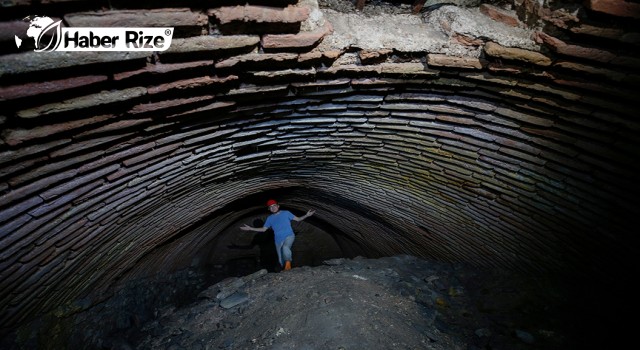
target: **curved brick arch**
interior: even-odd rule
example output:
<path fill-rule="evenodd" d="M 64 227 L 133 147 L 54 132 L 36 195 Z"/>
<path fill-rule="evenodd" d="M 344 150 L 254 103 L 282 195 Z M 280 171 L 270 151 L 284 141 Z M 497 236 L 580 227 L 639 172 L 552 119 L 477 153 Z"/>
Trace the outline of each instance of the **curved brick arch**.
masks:
<path fill-rule="evenodd" d="M 543 19 L 565 35 L 538 33 L 539 49 L 511 47 L 466 36 L 482 55 L 461 57 L 454 52 L 402 51 L 392 47 L 378 50 L 327 47 L 335 34 L 327 23 L 307 29 L 308 1 L 294 7 L 257 13 L 251 4 L 244 7 L 242 21 L 262 23 L 260 33 L 251 32 L 230 9 L 202 11 L 159 9 L 155 15 L 159 24 L 181 20 L 185 29 L 170 51 L 156 55 L 113 53 L 71 55 L 67 53 L 6 53 L 0 57 L 2 98 L 0 156 L 0 253 L 2 325 L 3 329 L 90 294 L 101 294 L 120 280 L 189 265 L 192 257 L 209 239 L 241 222 L 260 206 L 245 200 L 265 192 L 287 191 L 292 207 L 298 210 L 318 206 L 317 224 L 330 224 L 368 255 L 407 253 L 435 259 L 532 272 L 599 273 L 631 257 L 629 222 L 638 212 L 635 179 L 638 168 L 638 124 L 634 103 L 639 62 L 625 53 L 634 44 L 607 37 L 604 24 L 596 28 L 543 8 L 520 15 Z M 66 23 L 108 23 L 119 18 L 139 19 L 142 11 L 112 11 L 96 18 L 76 13 L 65 14 Z M 233 22 L 232 34 L 193 37 L 192 28 L 205 29 L 209 22 L 222 26 Z M 584 34 L 599 38 L 602 49 L 584 44 Z M 631 21 L 622 17 L 620 26 L 607 29 L 624 32 Z M 247 209 L 229 210 L 229 203 L 243 201 Z M 282 21 L 287 33 L 276 31 Z M 298 24 L 302 33 L 290 33 Z"/>

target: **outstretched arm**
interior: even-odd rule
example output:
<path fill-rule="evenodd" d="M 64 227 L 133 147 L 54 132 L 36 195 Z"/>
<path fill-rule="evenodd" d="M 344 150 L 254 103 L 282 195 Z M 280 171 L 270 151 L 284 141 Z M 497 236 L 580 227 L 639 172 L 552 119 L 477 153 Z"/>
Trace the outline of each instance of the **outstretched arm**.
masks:
<path fill-rule="evenodd" d="M 304 220 L 309 217 L 313 215 L 315 212 L 315 210 L 309 210 L 305 215 L 301 217 L 297 217 L 297 216 L 292 219 L 298 222 Z"/>
<path fill-rule="evenodd" d="M 245 224 L 239 228 L 242 229 L 240 230 L 247 231 L 263 232 L 267 231 L 268 228 L 267 227 L 263 227 L 257 228 L 249 226 L 246 224 Z"/>

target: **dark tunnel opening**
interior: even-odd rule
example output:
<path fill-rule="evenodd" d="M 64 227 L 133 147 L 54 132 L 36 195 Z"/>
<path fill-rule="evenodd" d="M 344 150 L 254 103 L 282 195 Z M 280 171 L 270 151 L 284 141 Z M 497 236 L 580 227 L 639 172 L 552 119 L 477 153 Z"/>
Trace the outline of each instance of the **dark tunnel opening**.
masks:
<path fill-rule="evenodd" d="M 200 276 L 203 282 L 198 288 L 186 287 L 179 282 L 172 284 L 163 279 L 154 289 L 160 289 L 155 293 L 162 295 L 177 288 L 185 290 L 175 292 L 175 296 L 170 300 L 154 299 L 164 303 L 168 301 L 177 305 L 185 305 L 193 302 L 202 289 L 227 278 L 247 275 L 263 269 L 272 272 L 278 272 L 282 270 L 277 261 L 272 230 L 262 233 L 243 233 L 239 228 L 244 222 L 260 228 L 268 214 L 264 205 L 268 198 L 278 198 L 283 208 L 292 211 L 295 215 L 302 216 L 307 209 L 329 203 L 334 210 L 351 212 L 357 215 L 374 216 L 373 212 L 357 206 L 355 202 L 344 199 L 341 201 L 333 196 L 295 187 L 286 187 L 252 194 L 229 203 L 188 227 L 167 241 L 157 245 L 147 256 L 153 256 L 156 251 L 180 249 L 181 239 L 202 228 L 225 217 L 234 216 L 234 220 L 212 232 L 207 232 L 193 255 L 188 258 L 193 262 L 181 268 L 187 268 L 189 276 Z M 293 247 L 294 259 L 294 266 L 319 266 L 326 260 L 337 258 L 372 257 L 381 257 L 381 253 L 364 247 L 363 244 L 335 226 L 319 217 L 313 217 L 302 223 L 295 223 L 296 242 Z M 114 285 L 121 289 L 130 278 L 126 270 Z M 168 270 L 155 273 L 170 276 L 178 271 Z M 145 265 L 146 255 L 139 260 L 139 265 Z M 165 261 L 165 265 L 172 266 L 171 262 Z M 132 298 L 129 302 L 136 303 L 136 298 Z M 152 305 L 147 308 L 153 308 L 160 305 Z M 314 202 L 305 198 L 315 198 Z"/>
<path fill-rule="evenodd" d="M 362 207 L 353 201 L 337 198 L 321 191 L 304 189 L 299 187 L 286 187 L 252 194 L 228 204 L 192 226 L 198 227 L 221 216 L 238 213 L 242 214 L 234 222 L 221 229 L 219 234 L 202 243 L 202 250 L 199 254 L 212 257 L 211 259 L 198 259 L 207 262 L 198 267 L 209 273 L 218 280 L 231 276 L 245 275 L 263 269 L 272 272 L 280 271 L 273 241 L 273 230 L 264 233 L 242 232 L 238 228 L 245 223 L 255 227 L 262 227 L 268 214 L 265 204 L 268 198 L 277 198 L 283 209 L 292 211 L 294 215 L 301 216 L 309 209 L 326 206 L 338 211 L 346 211 L 358 215 L 374 216 L 373 212 Z M 321 217 L 316 216 L 308 219 L 303 223 L 294 223 L 293 227 L 296 234 L 296 242 L 293 247 L 294 253 L 294 266 L 318 266 L 325 260 L 334 258 L 379 257 L 381 253 L 367 248 L 359 241 Z M 190 227 L 186 232 L 195 229 Z M 240 254 L 233 254 L 234 250 Z"/>
<path fill-rule="evenodd" d="M 212 275 L 227 276 L 240 276 L 255 272 L 261 269 L 265 269 L 270 272 L 279 272 L 281 268 L 278 263 L 274 243 L 273 233 L 271 229 L 264 233 L 244 232 L 238 229 L 244 223 L 254 227 L 262 227 L 268 214 L 265 204 L 268 198 L 277 198 L 283 210 L 290 210 L 295 216 L 303 216 L 308 209 L 313 209 L 313 204 L 309 203 L 307 208 L 295 200 L 301 195 L 299 189 L 292 187 L 288 187 L 254 194 L 228 204 L 210 217 L 214 220 L 219 216 L 231 213 L 241 213 L 243 214 L 227 227 L 223 228 L 218 235 L 209 242 L 203 244 L 202 254 L 210 257 L 203 268 L 208 271 L 215 271 Z M 325 260 L 333 258 L 363 256 L 367 253 L 347 233 L 326 222 L 322 218 L 312 217 L 301 223 L 293 223 L 296 240 L 292 248 L 294 257 L 293 266 L 318 266 Z M 308 193 L 306 198 L 316 198 Z M 208 218 L 202 221 L 212 220 Z"/>

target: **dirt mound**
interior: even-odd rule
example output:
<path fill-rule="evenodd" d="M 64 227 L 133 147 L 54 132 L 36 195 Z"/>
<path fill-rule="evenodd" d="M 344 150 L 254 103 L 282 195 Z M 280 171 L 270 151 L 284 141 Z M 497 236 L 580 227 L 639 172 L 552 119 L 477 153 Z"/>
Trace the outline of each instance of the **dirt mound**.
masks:
<path fill-rule="evenodd" d="M 551 299 L 546 299 L 538 292 L 510 278 L 500 278 L 462 266 L 429 262 L 410 256 L 396 256 L 377 259 L 336 259 L 325 262 L 324 266 L 295 268 L 288 272 L 272 273 L 262 270 L 245 277 L 227 279 L 210 287 L 201 293 L 197 302 L 180 309 L 170 307 L 163 309 L 157 319 L 143 327 L 144 334 L 135 348 L 142 349 L 447 349 L 561 349 L 567 344 L 563 333 L 561 315 L 549 314 Z"/>

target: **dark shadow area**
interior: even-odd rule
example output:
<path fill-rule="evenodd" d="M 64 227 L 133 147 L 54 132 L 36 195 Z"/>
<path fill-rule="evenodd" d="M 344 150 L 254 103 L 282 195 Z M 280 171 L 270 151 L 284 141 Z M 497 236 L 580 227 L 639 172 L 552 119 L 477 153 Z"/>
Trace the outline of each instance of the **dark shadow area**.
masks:
<path fill-rule="evenodd" d="M 250 244 L 241 245 L 235 244 L 228 245 L 226 249 L 235 250 L 253 250 L 253 248 L 258 247 L 259 249 L 259 255 L 254 259 L 255 263 L 247 273 L 246 269 L 239 271 L 234 271 L 233 275 L 238 276 L 243 276 L 261 269 L 265 269 L 269 272 L 276 272 L 280 271 L 277 254 L 275 247 L 273 230 L 270 229 L 263 233 L 255 233 L 253 238 Z M 252 224 L 253 227 L 262 227 L 265 223 L 259 219 L 255 219 Z"/>

